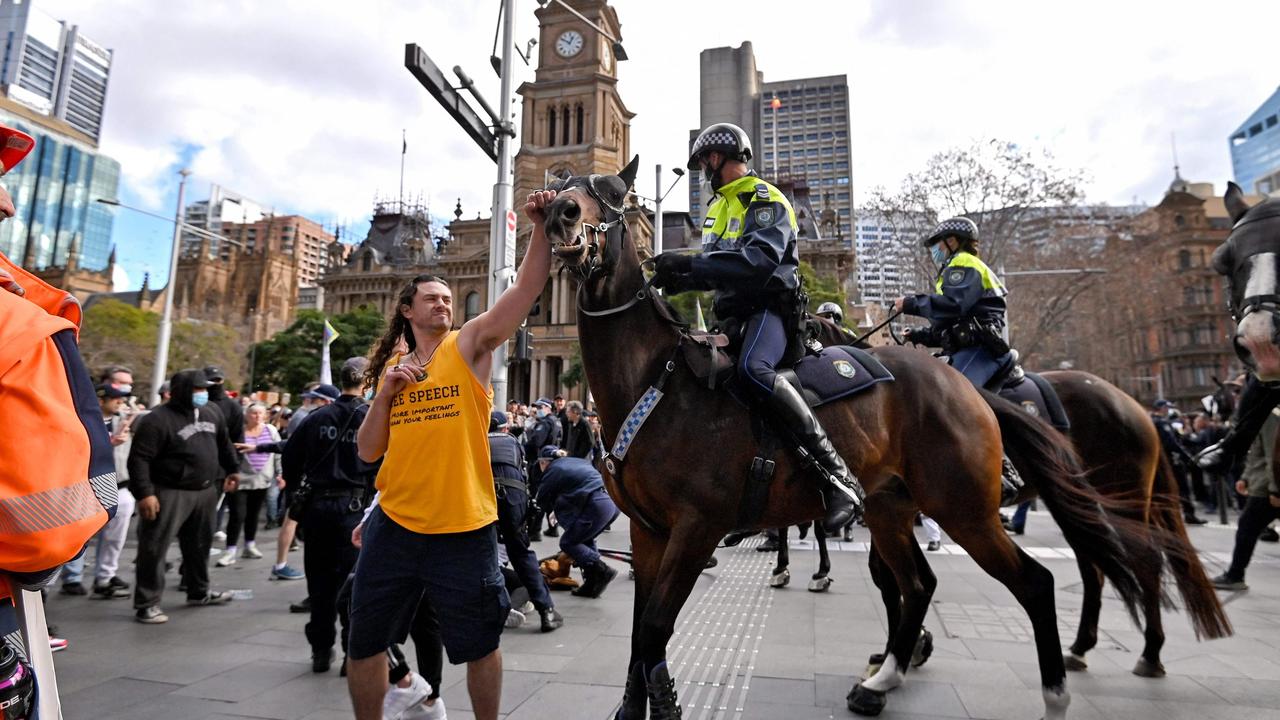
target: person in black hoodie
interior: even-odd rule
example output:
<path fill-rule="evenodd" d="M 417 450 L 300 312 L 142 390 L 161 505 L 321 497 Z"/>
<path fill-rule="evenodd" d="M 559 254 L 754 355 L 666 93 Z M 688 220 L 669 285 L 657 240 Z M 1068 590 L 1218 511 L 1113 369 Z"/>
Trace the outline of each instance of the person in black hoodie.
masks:
<path fill-rule="evenodd" d="M 216 406 L 224 418 L 228 434 L 232 443 L 244 443 L 244 409 L 237 400 L 228 396 L 224 388 L 225 374 L 219 366 L 209 365 L 203 371 L 209 384 L 209 405 Z M 225 473 L 220 473 L 215 486 L 218 491 L 218 505 L 215 517 L 214 532 L 214 539 L 220 541 L 226 540 L 226 534 L 220 529 L 226 526 L 230 502 L 223 502 Z M 240 469 L 248 471 L 246 461 Z M 243 455 L 237 455 L 237 460 L 243 460 Z"/>
<path fill-rule="evenodd" d="M 224 476 L 227 489 L 238 483 L 238 459 L 221 412 L 209 402 L 209 382 L 201 369 L 186 369 L 171 378 L 171 399 L 139 419 L 133 426 L 134 439 L 127 462 L 131 491 L 137 499 L 138 531 L 137 579 L 134 596 L 135 619 L 145 624 L 167 623 L 168 617 L 159 606 L 165 583 L 165 555 L 176 534 L 181 548 L 188 605 L 226 604 L 231 598 L 230 593 L 209 590 L 208 562 L 217 500 L 216 483 Z"/>

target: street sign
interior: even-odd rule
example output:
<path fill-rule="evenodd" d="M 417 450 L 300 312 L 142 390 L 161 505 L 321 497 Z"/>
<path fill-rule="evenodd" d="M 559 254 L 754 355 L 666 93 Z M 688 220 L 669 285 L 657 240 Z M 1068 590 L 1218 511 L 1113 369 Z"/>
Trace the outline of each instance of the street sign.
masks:
<path fill-rule="evenodd" d="M 490 127 L 481 119 L 464 99 L 457 94 L 443 74 L 422 49 L 413 42 L 405 45 L 405 66 L 414 76 L 445 109 L 490 158 L 496 162 L 498 158 L 498 150 L 494 135 Z"/>
<path fill-rule="evenodd" d="M 506 241 L 508 250 L 512 253 L 511 264 L 514 260 L 514 251 L 516 242 L 517 216 L 514 210 L 508 209 L 506 215 Z"/>

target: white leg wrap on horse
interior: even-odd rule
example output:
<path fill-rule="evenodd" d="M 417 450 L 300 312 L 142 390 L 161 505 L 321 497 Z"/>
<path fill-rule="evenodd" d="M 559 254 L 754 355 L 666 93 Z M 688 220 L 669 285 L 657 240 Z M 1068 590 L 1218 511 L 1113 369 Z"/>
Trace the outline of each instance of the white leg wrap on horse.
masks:
<path fill-rule="evenodd" d="M 863 688 L 881 693 L 887 692 L 902 685 L 905 679 L 904 674 L 899 668 L 895 656 L 890 653 L 874 676 L 862 683 Z"/>
<path fill-rule="evenodd" d="M 1070 702 L 1070 696 L 1064 686 L 1042 688 L 1045 705 L 1045 711 L 1044 720 L 1065 720 Z"/>

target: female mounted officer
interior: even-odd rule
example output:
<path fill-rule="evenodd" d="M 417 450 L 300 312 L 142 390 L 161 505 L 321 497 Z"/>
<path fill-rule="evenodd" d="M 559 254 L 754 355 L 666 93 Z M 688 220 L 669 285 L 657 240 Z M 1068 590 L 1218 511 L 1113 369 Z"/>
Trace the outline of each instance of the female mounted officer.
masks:
<path fill-rule="evenodd" d="M 783 193 L 748 170 L 752 154 L 749 137 L 736 125 L 721 122 L 704 129 L 695 140 L 687 168 L 700 170 L 715 192 L 703 228 L 703 250 L 697 255 L 666 253 L 656 256 L 654 285 L 676 292 L 691 290 L 716 290 L 714 309 L 717 317 L 743 323 L 743 344 L 738 371 L 743 384 L 779 421 L 820 465 L 830 481 L 822 486 L 826 505 L 825 525 L 832 533 L 850 522 L 862 506 L 863 488 L 837 452 L 799 391 L 776 372 L 788 346 L 787 320 L 800 286 L 796 243 L 797 227 L 793 210 Z"/>
<path fill-rule="evenodd" d="M 978 256 L 978 226 L 969 218 L 957 217 L 942 221 L 923 242 L 940 269 L 933 293 L 902 297 L 895 302 L 895 310 L 930 320 L 929 329 L 912 329 L 908 340 L 921 344 L 941 347 L 953 366 L 977 387 L 986 387 L 1014 361 L 1004 336 L 1007 291 L 998 278 Z"/>

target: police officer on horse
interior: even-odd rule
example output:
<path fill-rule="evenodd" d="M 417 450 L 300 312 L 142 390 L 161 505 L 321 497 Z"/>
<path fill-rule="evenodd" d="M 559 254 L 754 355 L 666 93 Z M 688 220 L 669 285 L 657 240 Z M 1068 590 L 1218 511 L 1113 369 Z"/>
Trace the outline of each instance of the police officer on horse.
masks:
<path fill-rule="evenodd" d="M 977 387 L 990 389 L 1002 379 L 1015 359 L 1004 337 L 1007 291 L 993 272 L 978 256 L 978 226 L 969 218 L 957 217 L 942 221 L 921 244 L 929 249 L 933 262 L 940 267 L 933 293 L 906 296 L 895 301 L 895 310 L 929 319 L 930 327 L 911 330 L 907 339 L 918 344 L 941 347 L 952 365 Z"/>
<path fill-rule="evenodd" d="M 755 175 L 747 166 L 753 155 L 749 137 L 736 125 L 721 122 L 704 129 L 695 140 L 687 166 L 691 170 L 700 170 L 714 191 L 703 229 L 701 254 L 663 253 L 655 258 L 655 285 L 671 291 L 715 290 L 714 311 L 720 320 L 741 323 L 743 344 L 737 372 L 743 387 L 790 431 L 820 467 L 828 481 L 822 486 L 826 507 L 825 526 L 835 533 L 861 511 L 863 488 L 834 447 L 798 389 L 778 372 L 799 319 L 796 302 L 800 289 L 796 214 L 780 190 Z"/>

